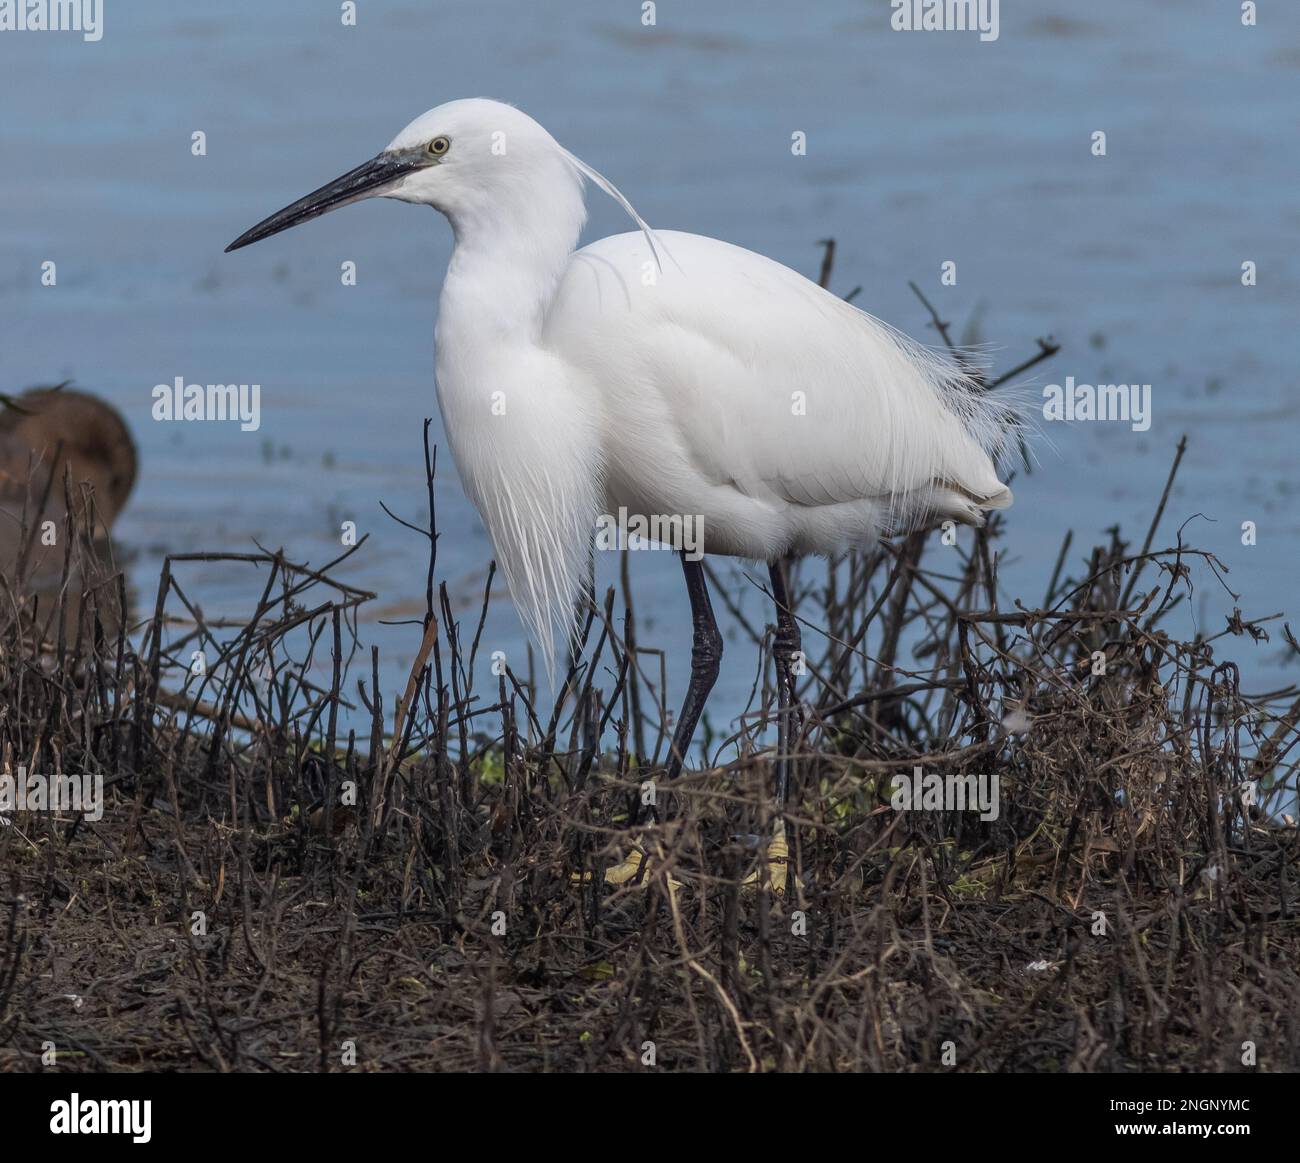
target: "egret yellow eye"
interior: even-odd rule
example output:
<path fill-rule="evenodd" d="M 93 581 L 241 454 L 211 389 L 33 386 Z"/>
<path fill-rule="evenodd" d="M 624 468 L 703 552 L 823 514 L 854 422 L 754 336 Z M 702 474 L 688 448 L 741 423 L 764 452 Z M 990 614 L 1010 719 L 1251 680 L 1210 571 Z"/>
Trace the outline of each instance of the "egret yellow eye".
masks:
<path fill-rule="evenodd" d="M 448 138 L 444 136 L 440 136 L 433 139 L 429 144 L 427 148 L 429 154 L 435 157 L 440 157 L 447 153 L 450 146 L 450 142 Z"/>

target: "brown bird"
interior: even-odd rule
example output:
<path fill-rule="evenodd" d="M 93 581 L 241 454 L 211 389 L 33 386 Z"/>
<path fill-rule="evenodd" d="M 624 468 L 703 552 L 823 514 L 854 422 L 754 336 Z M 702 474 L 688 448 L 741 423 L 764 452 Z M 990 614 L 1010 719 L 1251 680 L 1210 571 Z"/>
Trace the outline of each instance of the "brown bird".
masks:
<path fill-rule="evenodd" d="M 64 486 L 65 469 L 70 471 L 73 511 L 83 529 L 91 530 L 86 485 L 90 485 L 90 503 L 93 510 L 93 537 L 105 536 L 124 507 L 135 482 L 138 462 L 135 444 L 121 415 L 108 403 L 88 393 L 62 386 L 33 388 L 15 399 L 0 395 L 0 507 L 21 519 L 24 502 L 28 503 L 28 524 L 51 518 L 61 525 L 67 508 Z M 7 544 L 9 535 L 0 534 Z"/>
<path fill-rule="evenodd" d="M 136 448 L 123 419 L 111 405 L 87 393 L 60 386 L 33 388 L 16 399 L 0 394 L 0 575 L 24 607 L 43 610 L 62 608 L 64 625 L 71 635 L 83 613 L 83 591 L 95 589 L 95 607 L 105 629 L 112 634 L 124 619 L 117 587 L 98 585 L 117 567 L 108 551 L 108 532 L 125 505 L 137 476 Z M 75 546 L 66 545 L 69 526 L 74 530 Z M 65 565 L 70 565 L 67 585 L 62 584 Z"/>

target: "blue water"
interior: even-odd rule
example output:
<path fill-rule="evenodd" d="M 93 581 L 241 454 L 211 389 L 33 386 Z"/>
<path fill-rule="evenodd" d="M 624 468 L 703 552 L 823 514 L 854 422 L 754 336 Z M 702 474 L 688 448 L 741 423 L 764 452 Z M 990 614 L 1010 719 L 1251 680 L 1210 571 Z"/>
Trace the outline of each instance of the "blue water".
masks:
<path fill-rule="evenodd" d="M 1124 424 L 1045 424 L 1034 475 L 1018 479 L 1003 574 L 1008 589 L 1038 601 L 1066 528 L 1082 552 L 1113 523 L 1141 539 L 1181 433 L 1192 441 L 1164 525 L 1224 558 L 1245 615 L 1295 614 L 1300 472 L 1296 466 L 1300 204 L 1300 6 L 1261 5 L 1261 28 L 1242 28 L 1236 4 L 1207 0 L 1046 0 L 1003 4 L 997 42 L 962 33 L 892 33 L 885 1 L 661 3 L 652 29 L 633 0 L 361 2 L 358 27 L 342 27 L 336 2 L 236 0 L 201 8 L 154 0 L 106 0 L 103 41 L 85 44 L 76 34 L 0 33 L 0 314 L 0 391 L 69 377 L 117 403 L 143 453 L 139 487 L 118 528 L 138 590 L 151 595 L 162 552 L 251 548 L 254 540 L 317 564 L 338 553 L 340 522 L 353 519 L 372 538 L 348 566 L 348 580 L 379 592 L 363 631 L 383 649 L 390 689 L 402 681 L 418 634 L 374 623 L 422 611 L 424 544 L 383 515 L 379 501 L 417 522 L 423 513 L 419 420 L 435 413 L 431 335 L 451 234 L 435 213 L 389 202 L 365 203 L 227 257 L 223 245 L 265 215 L 375 153 L 416 113 L 455 96 L 491 96 L 517 103 L 619 184 L 653 225 L 717 235 L 815 275 L 821 237 L 838 239 L 835 289 L 863 286 L 856 303 L 924 340 L 936 340 L 906 282 L 916 279 L 961 333 L 991 344 L 999 367 L 1018 360 L 1048 333 L 1065 346 L 1036 382 L 1150 382 L 1154 419 L 1144 434 Z M 262 429 L 153 422 L 151 388 L 180 375 L 189 381 L 262 384 Z M 446 458 L 439 481 L 440 565 L 462 610 L 475 607 L 491 550 Z M 686 658 L 680 572 L 669 554 L 639 553 L 632 564 L 644 640 L 670 648 L 675 698 Z M 262 578 L 221 567 L 193 567 L 184 576 L 209 615 L 248 610 Z M 1270 645 L 1232 644 L 1255 690 L 1293 681 L 1277 633 Z M 753 675 L 752 650 L 728 654 L 717 707 L 738 707 Z M 1193 608 L 1198 625 L 1217 633 L 1234 601 L 1202 574 Z M 519 659 L 523 640 L 510 608 L 499 602 L 483 643 Z M 618 209 L 594 198 L 588 238 L 627 228 Z M 754 618 L 761 599 L 721 562 Z M 1244 260 L 1258 262 L 1258 286 L 1240 286 Z M 340 263 L 357 263 L 359 285 L 341 286 Z M 58 263 L 57 287 L 39 285 L 44 261 Z M 957 262 L 957 287 L 939 285 L 944 261 Z M 1107 157 L 1091 155 L 1093 131 L 1108 133 Z M 1257 523 L 1258 545 L 1241 545 L 1242 521 Z M 192 132 L 207 134 L 207 156 L 191 155 Z M 807 133 L 807 156 L 790 153 L 795 130 Z"/>

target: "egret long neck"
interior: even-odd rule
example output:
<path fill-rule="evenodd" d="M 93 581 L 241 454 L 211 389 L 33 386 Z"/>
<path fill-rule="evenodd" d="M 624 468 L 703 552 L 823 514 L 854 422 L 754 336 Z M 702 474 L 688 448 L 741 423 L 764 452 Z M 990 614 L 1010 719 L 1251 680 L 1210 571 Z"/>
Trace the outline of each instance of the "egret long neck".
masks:
<path fill-rule="evenodd" d="M 535 341 L 558 285 L 576 245 L 586 214 L 581 182 L 568 164 L 558 157 L 538 174 L 446 211 L 456 240 L 442 291 L 438 330 L 440 341 L 459 333 L 473 335 L 496 342 Z"/>
<path fill-rule="evenodd" d="M 580 183 L 567 165 L 548 174 L 531 170 L 516 190 L 495 188 L 492 197 L 445 210 L 455 232 L 455 247 L 443 288 L 435 340 L 438 395 L 447 436 L 465 491 L 484 520 L 516 606 L 541 648 L 547 671 L 553 672 L 557 645 L 569 632 L 586 565 L 590 534 L 601 501 L 600 450 L 596 424 L 565 364 L 541 344 L 545 317 L 566 269 L 585 216 Z"/>

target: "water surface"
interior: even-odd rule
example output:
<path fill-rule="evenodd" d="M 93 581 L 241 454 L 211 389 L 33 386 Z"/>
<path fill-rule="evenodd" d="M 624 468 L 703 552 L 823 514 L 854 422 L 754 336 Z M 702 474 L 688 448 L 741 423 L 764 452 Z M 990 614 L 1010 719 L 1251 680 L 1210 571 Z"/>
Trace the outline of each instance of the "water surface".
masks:
<path fill-rule="evenodd" d="M 1018 478 L 1003 575 L 1008 589 L 1038 599 L 1066 528 L 1082 551 L 1114 523 L 1141 539 L 1181 433 L 1192 441 L 1164 526 L 1223 556 L 1246 615 L 1293 612 L 1300 528 L 1296 463 L 1300 207 L 1300 8 L 1261 5 L 1262 28 L 1242 28 L 1235 5 L 1203 0 L 1004 3 L 1000 36 L 890 32 L 885 2 L 659 4 L 657 26 L 643 27 L 639 3 L 583 0 L 361 4 L 358 28 L 342 27 L 337 3 L 231 0 L 218 6 L 108 0 L 100 43 L 65 34 L 0 34 L 0 313 L 0 390 L 73 377 L 122 409 L 142 450 L 142 478 L 118 529 L 139 591 L 152 594 L 162 553 L 270 546 L 318 564 L 337 554 L 343 520 L 371 535 L 346 577 L 379 593 L 364 629 L 383 649 L 390 689 L 401 681 L 417 642 L 413 630 L 376 625 L 423 609 L 424 543 L 383 515 L 379 501 L 419 522 L 423 505 L 419 420 L 435 413 L 431 340 L 451 232 L 434 212 L 382 201 L 358 206 L 227 257 L 222 247 L 253 222 L 376 152 L 416 113 L 455 96 L 492 96 L 518 104 L 624 189 L 651 224 L 716 235 L 815 275 L 821 237 L 837 238 L 836 290 L 862 285 L 857 304 L 927 341 L 936 340 L 906 282 L 916 279 L 957 327 L 989 343 L 1003 367 L 1050 333 L 1065 349 L 1037 382 L 1150 382 L 1154 413 L 1149 432 L 1121 424 L 1046 425 L 1034 475 Z M 150 390 L 181 375 L 189 381 L 262 384 L 262 428 L 154 423 Z M 439 479 L 440 565 L 464 611 L 478 601 L 491 548 L 445 457 Z M 679 568 L 667 553 L 639 553 L 632 567 L 644 638 L 669 647 L 676 691 L 689 657 Z M 190 567 L 186 576 L 208 615 L 248 610 L 262 579 L 222 567 Z M 1268 646 L 1239 645 L 1249 687 L 1289 682 L 1278 635 Z M 715 715 L 742 702 L 753 673 L 752 650 L 729 653 Z M 1198 625 L 1217 633 L 1234 601 L 1203 578 L 1193 610 Z M 523 638 L 506 603 L 497 603 L 484 644 L 519 658 Z M 618 209 L 596 195 L 587 238 L 626 229 Z M 58 262 L 58 287 L 40 286 L 40 265 Z M 940 286 L 940 265 L 957 262 L 958 286 Z M 1258 287 L 1240 285 L 1245 260 L 1258 262 Z M 357 263 L 358 286 L 340 285 L 342 262 Z M 1108 133 L 1107 157 L 1089 151 L 1093 131 Z M 1258 545 L 1242 546 L 1242 521 L 1257 523 Z M 807 133 L 807 156 L 791 154 L 792 132 Z M 207 156 L 192 156 L 192 132 L 207 134 Z M 614 581 L 617 562 L 601 560 L 601 585 Z M 760 598 L 734 582 L 756 617 Z"/>

